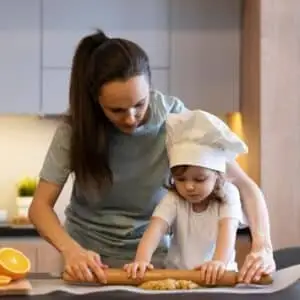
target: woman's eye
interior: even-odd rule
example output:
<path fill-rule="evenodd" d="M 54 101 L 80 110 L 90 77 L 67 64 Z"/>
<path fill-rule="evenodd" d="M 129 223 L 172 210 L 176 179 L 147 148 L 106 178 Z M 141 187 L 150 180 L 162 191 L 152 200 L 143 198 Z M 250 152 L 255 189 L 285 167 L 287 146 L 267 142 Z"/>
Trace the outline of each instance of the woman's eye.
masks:
<path fill-rule="evenodd" d="M 141 102 L 139 103 L 134 107 L 139 108 L 140 108 L 144 106 L 144 102 Z"/>
<path fill-rule="evenodd" d="M 125 111 L 121 109 L 120 109 L 112 109 L 111 111 L 114 113 L 121 113 Z"/>

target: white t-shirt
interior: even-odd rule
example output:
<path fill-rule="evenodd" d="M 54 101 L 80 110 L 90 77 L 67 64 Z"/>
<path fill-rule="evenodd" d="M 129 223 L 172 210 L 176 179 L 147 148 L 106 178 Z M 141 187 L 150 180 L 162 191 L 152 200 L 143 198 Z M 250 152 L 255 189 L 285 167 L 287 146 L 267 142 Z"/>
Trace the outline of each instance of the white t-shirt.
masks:
<path fill-rule="evenodd" d="M 220 203 L 216 201 L 211 203 L 205 211 L 198 213 L 193 211 L 192 205 L 173 192 L 169 192 L 161 201 L 154 211 L 153 216 L 159 217 L 167 222 L 172 229 L 173 234 L 169 251 L 166 260 L 166 268 L 191 269 L 207 261 L 212 260 L 214 253 L 217 239 L 219 220 L 226 218 L 237 218 L 242 224 L 244 222 L 239 193 L 238 189 L 232 184 L 227 182 L 224 187 L 226 195 L 226 202 Z M 235 251 L 233 251 L 227 266 L 227 270 L 237 270 L 237 265 L 235 261 Z"/>

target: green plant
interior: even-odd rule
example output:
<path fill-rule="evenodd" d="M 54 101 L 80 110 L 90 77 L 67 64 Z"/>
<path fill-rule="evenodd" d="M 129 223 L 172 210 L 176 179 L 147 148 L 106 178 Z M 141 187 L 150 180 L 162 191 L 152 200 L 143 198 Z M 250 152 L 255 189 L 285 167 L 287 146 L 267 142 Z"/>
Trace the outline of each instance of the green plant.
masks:
<path fill-rule="evenodd" d="M 34 178 L 28 177 L 24 177 L 18 184 L 18 190 L 17 190 L 19 198 L 20 197 L 31 197 L 34 195 L 37 185 L 37 180 Z"/>

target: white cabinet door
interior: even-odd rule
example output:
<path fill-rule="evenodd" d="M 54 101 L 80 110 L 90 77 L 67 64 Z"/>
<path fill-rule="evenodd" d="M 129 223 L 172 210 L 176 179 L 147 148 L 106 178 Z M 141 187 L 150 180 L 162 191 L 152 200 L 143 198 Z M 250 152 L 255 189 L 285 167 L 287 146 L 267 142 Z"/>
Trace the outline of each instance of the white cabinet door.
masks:
<path fill-rule="evenodd" d="M 171 0 L 172 7 L 171 12 L 171 68 L 172 72 L 171 75 L 170 90 L 172 94 L 177 96 L 182 99 L 189 108 L 194 109 L 202 109 L 221 116 L 228 112 L 235 111 L 239 111 L 240 85 L 240 46 L 241 24 L 241 0 L 233 0 L 229 1 L 225 0 L 220 1 L 202 0 Z"/>
<path fill-rule="evenodd" d="M 69 89 L 70 69 L 43 69 L 43 93 L 42 97 L 43 101 L 43 113 L 49 115 L 54 115 L 61 114 L 67 111 L 68 107 L 69 95 Z M 152 75 L 153 87 L 163 92 L 168 93 L 169 87 L 169 70 L 152 70 Z"/>
<path fill-rule="evenodd" d="M 40 82 L 41 60 L 40 9 L 40 0 L 0 0 L 0 100 L 0 114 L 19 114 L 23 113 L 30 114 L 35 114 L 39 112 L 40 104 Z"/>
<path fill-rule="evenodd" d="M 85 35 L 92 33 L 97 28 L 104 30 L 109 35 L 114 36 L 118 36 L 130 39 L 138 43 L 148 52 L 153 67 L 169 67 L 169 0 L 92 0 L 43 0 L 43 67 L 54 67 L 63 68 L 70 67 L 75 48 L 80 39 Z"/>
<path fill-rule="evenodd" d="M 150 58 L 151 65 L 153 69 L 153 81 L 155 86 L 163 91 L 167 92 L 169 84 L 169 40 L 170 35 L 169 28 L 169 0 L 113 0 L 109 1 L 105 0 L 43 0 L 43 55 L 42 98 L 42 114 L 59 114 L 66 111 L 68 105 L 69 77 L 71 64 L 75 49 L 80 39 L 85 35 L 93 33 L 96 28 L 103 29 L 107 35 L 122 37 L 135 41 L 146 50 Z"/>
<path fill-rule="evenodd" d="M 43 101 L 42 112 L 43 114 L 52 115 L 61 114 L 66 112 L 68 108 L 69 96 L 69 85 L 70 69 L 44 69 L 43 72 L 42 97 Z"/>

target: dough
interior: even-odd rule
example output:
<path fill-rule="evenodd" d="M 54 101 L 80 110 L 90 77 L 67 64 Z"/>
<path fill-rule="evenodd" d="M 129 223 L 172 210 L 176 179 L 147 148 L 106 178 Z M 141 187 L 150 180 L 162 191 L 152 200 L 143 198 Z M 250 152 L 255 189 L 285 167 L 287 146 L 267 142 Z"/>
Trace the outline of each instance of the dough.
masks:
<path fill-rule="evenodd" d="M 147 290 L 170 290 L 189 289 L 193 289 L 201 287 L 192 281 L 184 280 L 164 279 L 166 280 L 148 281 L 143 283 L 138 287 Z"/>

